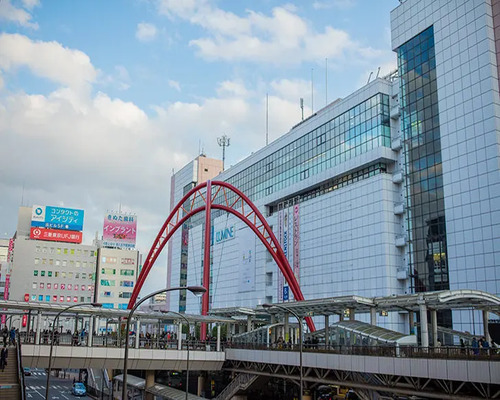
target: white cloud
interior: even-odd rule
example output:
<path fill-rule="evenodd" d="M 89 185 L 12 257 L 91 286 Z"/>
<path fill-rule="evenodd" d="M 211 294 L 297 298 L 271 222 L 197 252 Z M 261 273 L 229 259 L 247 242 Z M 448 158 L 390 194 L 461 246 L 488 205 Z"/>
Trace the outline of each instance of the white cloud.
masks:
<path fill-rule="evenodd" d="M 79 89 L 86 88 L 90 84 L 96 80 L 98 72 L 92 65 L 88 56 L 84 53 L 78 50 L 69 49 L 56 42 L 48 42 L 34 41 L 25 36 L 18 34 L 10 34 L 4 33 L 0 35 L 0 70 L 7 72 L 11 72 L 19 67 L 27 67 L 36 75 L 66 86 Z"/>
<path fill-rule="evenodd" d="M 323 1 L 314 1 L 313 4 L 313 8 L 318 10 L 325 9 L 335 8 L 344 9 L 350 8 L 354 6 L 355 0 L 325 0 Z"/>
<path fill-rule="evenodd" d="M 340 61 L 348 57 L 370 59 L 378 56 L 378 51 L 362 45 L 353 40 L 348 33 L 327 25 L 322 32 L 315 29 L 303 18 L 298 15 L 295 7 L 291 6 L 275 7 L 269 15 L 248 10 L 244 17 L 217 8 L 208 1 L 191 1 L 180 7 L 177 1 L 169 0 L 162 0 L 159 4 L 159 12 L 171 18 L 177 17 L 188 21 L 205 29 L 207 35 L 190 41 L 190 45 L 196 48 L 199 56 L 210 60 L 243 61 L 258 63 L 265 62 L 275 64 L 296 64 L 306 61 L 328 58 Z"/>
<path fill-rule="evenodd" d="M 0 0 L 0 20 L 4 20 L 8 21 L 13 22 L 21 26 L 34 29 L 38 29 L 38 24 L 31 21 L 33 16 L 28 12 L 20 8 L 16 8 L 11 2 L 11 0 Z M 38 0 L 27 0 L 23 2 L 26 8 L 30 10 L 36 5 L 38 5 Z"/>
<path fill-rule="evenodd" d="M 31 10 L 35 7 L 40 6 L 40 1 L 38 0 L 22 0 L 23 5 L 26 9 Z"/>
<path fill-rule="evenodd" d="M 179 92 L 181 91 L 180 83 L 178 81 L 172 80 L 168 80 L 168 85 L 173 88 Z"/>
<path fill-rule="evenodd" d="M 155 39 L 158 33 L 158 31 L 155 25 L 154 24 L 142 22 L 137 25 L 136 36 L 137 39 L 144 42 L 151 41 Z"/>
<path fill-rule="evenodd" d="M 249 94 L 243 83 L 238 81 L 224 81 L 219 84 L 217 91 L 218 96 L 232 96 L 245 97 Z"/>

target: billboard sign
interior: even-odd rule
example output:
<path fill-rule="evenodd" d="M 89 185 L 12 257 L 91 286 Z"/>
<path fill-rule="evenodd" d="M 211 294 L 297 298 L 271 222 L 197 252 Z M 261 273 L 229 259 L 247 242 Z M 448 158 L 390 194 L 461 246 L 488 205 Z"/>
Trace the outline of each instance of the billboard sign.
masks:
<path fill-rule="evenodd" d="M 103 237 L 103 245 L 107 247 L 128 248 L 135 248 L 137 227 L 137 217 L 138 216 L 120 213 L 107 213 L 104 218 Z"/>
<path fill-rule="evenodd" d="M 78 244 L 82 242 L 82 232 L 74 231 L 62 230 L 41 228 L 37 227 L 32 227 L 30 231 L 30 238 L 32 239 L 50 241 L 64 242 L 73 243 L 78 243 Z"/>
<path fill-rule="evenodd" d="M 31 227 L 39 227 L 75 231 L 83 231 L 84 212 L 83 210 L 58 207 L 34 205 L 32 209 Z"/>

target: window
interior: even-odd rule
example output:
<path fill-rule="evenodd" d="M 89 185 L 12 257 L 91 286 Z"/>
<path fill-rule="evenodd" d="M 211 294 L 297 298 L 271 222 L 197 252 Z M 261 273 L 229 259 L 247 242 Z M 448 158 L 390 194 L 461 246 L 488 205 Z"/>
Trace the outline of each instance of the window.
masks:
<path fill-rule="evenodd" d="M 41 276 L 44 277 L 45 276 L 45 272 L 43 269 L 41 272 Z"/>
<path fill-rule="evenodd" d="M 81 276 L 82 279 L 86 279 L 87 278 L 87 274 L 86 273 L 82 273 Z"/>
<path fill-rule="evenodd" d="M 49 289 L 50 291 L 51 287 L 51 283 L 47 283 L 46 285 L 48 290 Z"/>
<path fill-rule="evenodd" d="M 54 274 L 54 275 L 56 278 L 59 277 L 59 273 L 57 270 Z"/>
<path fill-rule="evenodd" d="M 134 282 L 132 281 L 121 281 L 120 284 L 120 286 L 125 287 L 132 287 L 134 286 Z"/>
<path fill-rule="evenodd" d="M 67 260 L 63 260 L 62 262 L 62 266 L 65 267 L 67 266 Z"/>
<path fill-rule="evenodd" d="M 130 292 L 119 292 L 119 298 L 131 298 L 132 293 Z"/>
<path fill-rule="evenodd" d="M 75 273 L 75 279 L 79 279 L 80 278 L 80 274 L 79 273 Z"/>
<path fill-rule="evenodd" d="M 68 290 L 72 290 L 72 284 L 67 284 L 67 288 Z"/>
<path fill-rule="evenodd" d="M 73 272 L 68 272 L 68 277 L 69 279 L 73 279 Z"/>
<path fill-rule="evenodd" d="M 134 274 L 134 270 L 130 269 L 123 269 L 120 271 L 120 275 L 125 276 L 133 276 Z"/>
<path fill-rule="evenodd" d="M 40 259 L 39 258 L 35 258 L 34 260 L 34 264 L 37 265 L 40 263 Z"/>
<path fill-rule="evenodd" d="M 40 289 L 44 289 L 44 283 L 39 283 L 39 287 Z"/>
<path fill-rule="evenodd" d="M 61 275 L 62 278 L 66 278 L 66 272 L 62 272 Z"/>
<path fill-rule="evenodd" d="M 57 254 L 61 254 L 61 248 L 57 248 Z"/>
<path fill-rule="evenodd" d="M 71 255 L 74 255 L 75 253 L 75 249 L 71 249 L 70 252 Z"/>
<path fill-rule="evenodd" d="M 38 270 L 34 270 L 34 276 L 38 276 Z"/>
<path fill-rule="evenodd" d="M 57 290 L 58 288 L 58 284 L 56 283 L 54 283 L 54 290 Z"/>
<path fill-rule="evenodd" d="M 76 261 L 75 264 L 76 268 L 80 268 L 81 264 L 81 262 L 80 261 Z"/>
<path fill-rule="evenodd" d="M 64 248 L 64 252 L 63 250 L 64 254 L 68 254 L 68 249 L 66 248 Z"/>
<path fill-rule="evenodd" d="M 60 284 L 60 289 L 63 290 L 65 289 L 66 285 L 64 284 Z"/>
<path fill-rule="evenodd" d="M 60 266 L 61 263 L 60 260 L 56 260 L 55 263 L 56 266 Z"/>
<path fill-rule="evenodd" d="M 79 285 L 77 284 L 74 285 L 74 290 L 78 290 L 79 289 Z"/>
<path fill-rule="evenodd" d="M 32 285 L 32 289 L 37 289 L 37 282 L 33 282 Z"/>

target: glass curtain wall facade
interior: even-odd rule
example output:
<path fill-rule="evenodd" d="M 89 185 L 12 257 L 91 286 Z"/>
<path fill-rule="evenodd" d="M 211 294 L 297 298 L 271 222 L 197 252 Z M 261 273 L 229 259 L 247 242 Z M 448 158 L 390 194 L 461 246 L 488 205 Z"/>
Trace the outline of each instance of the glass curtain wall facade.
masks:
<path fill-rule="evenodd" d="M 446 237 L 446 227 L 442 172 L 440 133 L 433 27 L 431 26 L 398 48 L 398 61 L 400 77 L 400 89 L 402 116 L 402 126 L 405 143 L 405 155 L 406 161 L 409 243 L 410 248 L 409 255 L 413 291 L 418 292 L 449 289 Z"/>

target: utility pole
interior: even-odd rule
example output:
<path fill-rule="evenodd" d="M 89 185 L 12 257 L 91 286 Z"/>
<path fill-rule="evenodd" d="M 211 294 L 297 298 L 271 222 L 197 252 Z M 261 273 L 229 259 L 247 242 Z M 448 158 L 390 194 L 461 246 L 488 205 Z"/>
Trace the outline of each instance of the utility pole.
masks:
<path fill-rule="evenodd" d="M 225 148 L 230 146 L 230 138 L 228 137 L 224 134 L 224 135 L 218 138 L 217 139 L 218 145 L 222 147 L 223 151 L 222 150 L 223 171 L 225 168 Z"/>

